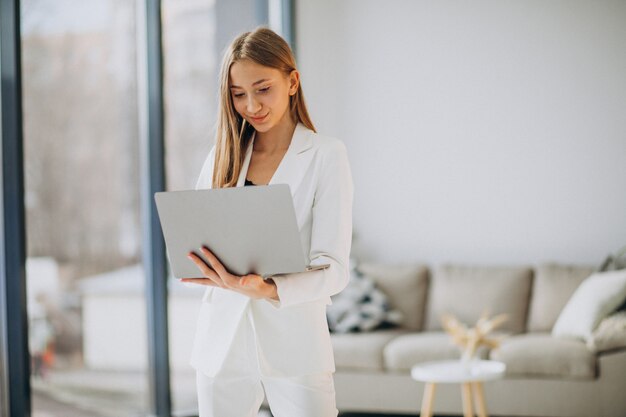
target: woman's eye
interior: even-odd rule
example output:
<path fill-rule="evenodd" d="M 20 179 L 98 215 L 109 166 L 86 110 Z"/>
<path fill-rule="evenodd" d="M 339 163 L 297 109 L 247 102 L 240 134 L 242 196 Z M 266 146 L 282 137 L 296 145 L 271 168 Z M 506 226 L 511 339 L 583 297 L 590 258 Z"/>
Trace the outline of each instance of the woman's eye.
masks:
<path fill-rule="evenodd" d="M 259 93 L 264 94 L 268 92 L 270 88 L 269 86 L 258 90 Z M 234 96 L 232 97 L 239 98 L 244 97 L 245 93 L 236 93 L 232 95 Z"/>

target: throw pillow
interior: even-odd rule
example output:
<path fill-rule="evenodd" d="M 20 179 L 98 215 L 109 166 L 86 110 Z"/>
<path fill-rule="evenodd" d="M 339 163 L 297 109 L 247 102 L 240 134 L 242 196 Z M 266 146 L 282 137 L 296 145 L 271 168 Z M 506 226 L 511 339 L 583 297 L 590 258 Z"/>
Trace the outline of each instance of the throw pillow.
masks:
<path fill-rule="evenodd" d="M 592 337 L 587 344 L 592 351 L 599 352 L 603 352 L 615 349 L 626 347 L 626 311 L 619 311 L 603 319 L 600 323 L 598 327 L 593 333 Z"/>
<path fill-rule="evenodd" d="M 384 293 L 378 288 L 373 280 L 357 270 L 355 259 L 350 260 L 350 280 L 346 288 L 339 293 L 331 297 L 332 304 L 327 307 L 327 320 L 330 332 L 339 333 L 358 332 L 369 331 L 382 328 L 395 327 L 401 323 L 403 317 L 400 312 L 391 308 Z"/>
<path fill-rule="evenodd" d="M 552 336 L 583 339 L 589 341 L 592 337 L 592 333 L 602 319 L 617 309 L 622 303 L 626 297 L 626 270 L 618 270 L 618 271 L 598 272 L 585 279 L 576 290 L 561 312 L 552 330 Z"/>
<path fill-rule="evenodd" d="M 615 270 L 626 269 L 626 246 L 621 249 L 615 254 L 609 254 L 603 262 L 599 268 L 599 271 L 610 271 Z"/>

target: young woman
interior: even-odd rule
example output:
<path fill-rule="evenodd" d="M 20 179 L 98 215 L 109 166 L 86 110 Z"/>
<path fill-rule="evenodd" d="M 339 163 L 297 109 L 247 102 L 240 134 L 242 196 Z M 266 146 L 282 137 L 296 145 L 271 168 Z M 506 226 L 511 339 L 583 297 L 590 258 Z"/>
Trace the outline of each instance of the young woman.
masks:
<path fill-rule="evenodd" d="M 207 286 L 200 308 L 191 363 L 196 370 L 200 417 L 256 417 L 265 395 L 274 417 L 337 417 L 333 376 L 335 365 L 326 315 L 326 306 L 331 303 L 330 297 L 345 288 L 349 279 L 349 253 L 351 248 L 353 183 L 345 146 L 340 140 L 317 133 L 308 114 L 294 57 L 287 43 L 273 31 L 263 27 L 239 35 L 226 51 L 221 68 L 220 104 L 215 144 L 203 165 L 196 189 L 248 186 L 287 183 L 290 187 L 305 254 L 312 265 L 331 264 L 327 269 L 279 276 L 266 280 L 255 274 L 237 276 L 230 274 L 208 248 L 202 247 L 188 256 L 199 267 L 202 277 L 183 280 Z"/>

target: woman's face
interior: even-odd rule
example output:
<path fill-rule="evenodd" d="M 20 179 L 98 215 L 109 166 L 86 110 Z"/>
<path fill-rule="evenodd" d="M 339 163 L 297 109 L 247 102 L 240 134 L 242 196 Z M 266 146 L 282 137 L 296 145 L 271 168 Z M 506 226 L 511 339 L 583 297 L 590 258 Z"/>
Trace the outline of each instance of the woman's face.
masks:
<path fill-rule="evenodd" d="M 258 132 L 266 132 L 278 124 L 288 120 L 289 112 L 289 97 L 297 92 L 299 77 L 298 71 L 294 70 L 288 77 L 277 69 L 264 66 L 247 59 L 235 62 L 231 67 L 229 81 L 230 91 L 234 105 L 236 111 L 254 127 Z"/>

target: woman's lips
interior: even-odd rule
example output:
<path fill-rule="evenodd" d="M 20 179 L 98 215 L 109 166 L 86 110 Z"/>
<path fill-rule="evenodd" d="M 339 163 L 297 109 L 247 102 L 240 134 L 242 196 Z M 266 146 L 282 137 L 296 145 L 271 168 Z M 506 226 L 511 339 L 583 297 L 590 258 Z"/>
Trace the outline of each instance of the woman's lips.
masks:
<path fill-rule="evenodd" d="M 251 117 L 251 119 L 255 122 L 261 122 L 266 118 L 269 113 L 267 114 L 266 115 L 259 118 Z"/>

